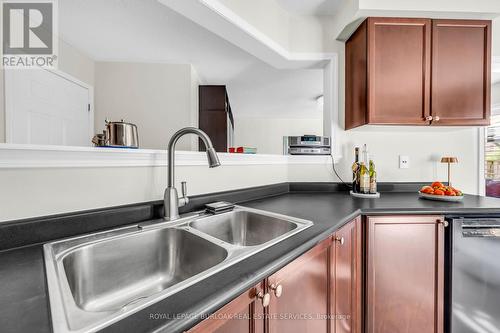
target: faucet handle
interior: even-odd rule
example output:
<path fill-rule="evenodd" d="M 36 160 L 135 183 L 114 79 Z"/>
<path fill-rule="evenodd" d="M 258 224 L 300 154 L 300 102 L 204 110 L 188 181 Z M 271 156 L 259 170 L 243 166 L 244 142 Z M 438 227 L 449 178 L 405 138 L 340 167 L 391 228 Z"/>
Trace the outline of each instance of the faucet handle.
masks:
<path fill-rule="evenodd" d="M 181 181 L 181 191 L 182 195 L 180 199 L 179 197 L 179 202 L 178 206 L 180 207 L 184 206 L 189 203 L 189 199 L 187 195 L 187 184 L 184 180 L 182 183 Z"/>
<path fill-rule="evenodd" d="M 182 196 L 183 198 L 187 197 L 187 183 L 186 181 L 182 181 L 181 184 L 181 190 Z"/>

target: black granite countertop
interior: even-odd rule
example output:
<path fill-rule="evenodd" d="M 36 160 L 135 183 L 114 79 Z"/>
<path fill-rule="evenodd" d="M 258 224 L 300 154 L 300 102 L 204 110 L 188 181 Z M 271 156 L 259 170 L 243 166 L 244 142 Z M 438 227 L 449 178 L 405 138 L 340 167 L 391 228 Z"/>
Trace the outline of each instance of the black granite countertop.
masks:
<path fill-rule="evenodd" d="M 415 214 L 500 214 L 500 200 L 496 199 L 466 195 L 463 202 L 457 203 L 436 202 L 419 199 L 416 193 L 383 193 L 380 199 L 356 199 L 343 192 L 325 192 L 293 191 L 242 203 L 241 205 L 314 221 L 313 226 L 186 289 L 170 297 L 132 315 L 104 329 L 103 332 L 150 332 L 154 330 L 161 332 L 180 332 L 191 327 L 199 321 L 200 316 L 212 313 L 231 300 L 308 250 L 346 223 L 360 215 Z M 51 332 L 50 312 L 44 267 L 42 245 L 38 244 L 0 251 L 0 327 L 2 332 Z"/>

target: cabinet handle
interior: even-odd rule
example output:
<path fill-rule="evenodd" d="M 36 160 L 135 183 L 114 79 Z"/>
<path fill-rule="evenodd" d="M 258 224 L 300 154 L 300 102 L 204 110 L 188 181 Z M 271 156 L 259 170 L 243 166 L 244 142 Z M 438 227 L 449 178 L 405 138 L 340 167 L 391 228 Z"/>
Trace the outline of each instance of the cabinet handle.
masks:
<path fill-rule="evenodd" d="M 281 284 L 276 284 L 278 285 L 272 284 L 271 283 L 270 289 L 274 291 L 275 296 L 278 298 L 280 298 L 283 292 L 283 288 Z"/>
<path fill-rule="evenodd" d="M 343 245 L 345 241 L 344 238 L 345 237 L 340 237 L 336 236 L 335 239 L 335 241 L 339 242 L 341 246 L 342 245 Z"/>
<path fill-rule="evenodd" d="M 262 305 L 264 308 L 268 306 L 269 306 L 270 302 L 270 295 L 269 293 L 265 293 L 265 294 L 261 291 L 257 294 L 257 298 L 261 300 L 262 304 Z"/>
<path fill-rule="evenodd" d="M 432 121 L 433 120 L 433 116 L 426 116 L 424 119 L 424 121 Z"/>
<path fill-rule="evenodd" d="M 448 221 L 445 220 L 445 221 L 439 219 L 438 221 L 437 219 L 437 223 L 440 224 L 441 224 L 445 227 L 448 227 L 449 225 Z"/>
<path fill-rule="evenodd" d="M 439 116 L 435 116 L 434 118 L 433 116 L 433 121 L 437 122 L 440 121 L 440 117 Z"/>

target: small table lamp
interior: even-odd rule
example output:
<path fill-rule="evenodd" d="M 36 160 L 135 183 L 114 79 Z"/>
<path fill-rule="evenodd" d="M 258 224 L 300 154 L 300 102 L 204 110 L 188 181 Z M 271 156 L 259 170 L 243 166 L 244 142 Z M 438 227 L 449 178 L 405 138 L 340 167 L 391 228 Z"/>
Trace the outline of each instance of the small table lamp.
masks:
<path fill-rule="evenodd" d="M 441 163 L 447 163 L 448 165 L 448 186 L 452 186 L 451 181 L 451 164 L 454 163 L 458 163 L 458 158 L 454 157 L 442 157 L 441 159 Z"/>

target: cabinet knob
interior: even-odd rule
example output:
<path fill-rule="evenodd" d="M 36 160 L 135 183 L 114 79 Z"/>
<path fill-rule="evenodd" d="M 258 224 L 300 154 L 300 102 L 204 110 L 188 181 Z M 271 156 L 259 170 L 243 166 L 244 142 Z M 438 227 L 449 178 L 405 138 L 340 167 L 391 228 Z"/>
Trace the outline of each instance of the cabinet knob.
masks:
<path fill-rule="evenodd" d="M 433 121 L 437 122 L 440 121 L 440 117 L 438 116 L 434 116 L 433 119 Z"/>
<path fill-rule="evenodd" d="M 276 284 L 278 285 L 272 284 L 271 283 L 270 289 L 274 291 L 275 296 L 278 298 L 280 298 L 283 292 L 283 288 L 281 284 Z"/>
<path fill-rule="evenodd" d="M 433 120 L 433 116 L 427 116 L 423 119 L 426 121 L 432 121 Z"/>
<path fill-rule="evenodd" d="M 335 241 L 339 242 L 341 246 L 342 245 L 343 245 L 345 241 L 344 238 L 345 237 L 341 237 L 337 236 L 335 237 Z"/>
<path fill-rule="evenodd" d="M 262 304 L 262 305 L 264 308 L 268 306 L 269 306 L 271 298 L 269 293 L 265 293 L 265 294 L 261 291 L 257 294 L 257 298 L 261 300 Z"/>
<path fill-rule="evenodd" d="M 449 224 L 448 221 L 444 220 L 444 221 L 440 219 L 438 220 L 437 221 L 438 224 L 442 224 L 444 227 L 448 227 Z"/>

